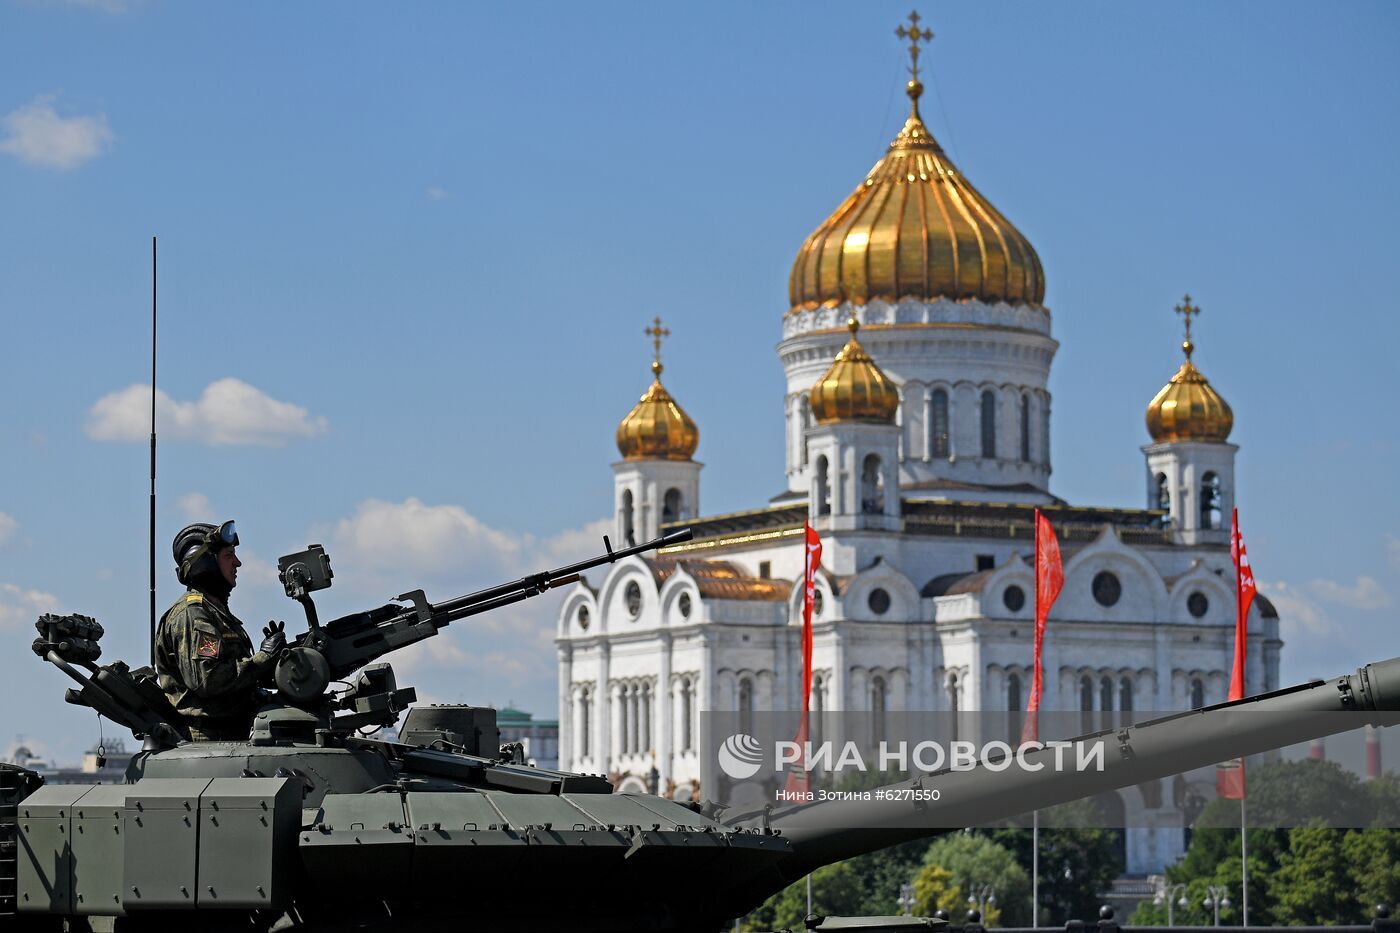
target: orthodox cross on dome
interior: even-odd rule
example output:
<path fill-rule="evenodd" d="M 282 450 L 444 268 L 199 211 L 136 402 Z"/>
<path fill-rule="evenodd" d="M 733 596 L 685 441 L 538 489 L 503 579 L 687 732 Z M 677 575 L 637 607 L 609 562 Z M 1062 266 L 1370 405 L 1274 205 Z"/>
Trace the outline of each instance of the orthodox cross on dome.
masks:
<path fill-rule="evenodd" d="M 1191 320 L 1193 315 L 1198 315 L 1202 312 L 1199 307 L 1192 304 L 1191 295 L 1185 294 L 1182 303 L 1175 306 L 1175 311 L 1183 316 L 1185 323 L 1185 337 L 1182 347 L 1189 363 L 1194 348 L 1191 337 Z"/>
<path fill-rule="evenodd" d="M 652 364 L 653 373 L 659 376 L 662 370 L 662 365 L 660 361 L 662 339 L 671 336 L 671 330 L 662 327 L 662 320 L 658 315 L 654 320 L 653 325 L 644 329 L 644 333 L 653 338 L 654 348 L 654 360 Z"/>
<path fill-rule="evenodd" d="M 919 43 L 931 40 L 934 36 L 933 30 L 922 28 L 918 25 L 921 19 L 917 11 L 911 11 L 908 18 L 911 26 L 907 29 L 902 24 L 898 26 L 895 32 L 900 39 L 908 39 L 910 43 L 909 48 L 911 63 L 910 69 L 911 81 L 917 82 L 918 76 L 918 61 L 920 53 Z"/>

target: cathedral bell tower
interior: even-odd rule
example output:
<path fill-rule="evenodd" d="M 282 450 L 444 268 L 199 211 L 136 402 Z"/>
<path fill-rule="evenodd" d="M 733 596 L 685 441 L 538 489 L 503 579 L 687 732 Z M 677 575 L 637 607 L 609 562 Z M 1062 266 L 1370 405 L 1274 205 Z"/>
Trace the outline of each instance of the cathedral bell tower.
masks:
<path fill-rule="evenodd" d="M 653 383 L 635 406 L 617 426 L 616 442 L 623 459 L 612 465 L 615 477 L 615 537 L 622 545 L 630 545 L 656 537 L 661 524 L 693 518 L 699 511 L 699 475 L 702 465 L 692 459 L 699 442 L 698 426 L 662 386 L 660 352 L 662 338 L 670 335 L 658 316 L 645 332 L 654 342 Z"/>
<path fill-rule="evenodd" d="M 898 388 L 875 363 L 856 337 L 860 325 L 853 316 L 847 324 L 851 336 L 828 369 L 807 394 L 815 424 L 804 433 L 812 468 L 810 476 L 809 514 L 813 527 L 821 532 L 862 529 L 897 531 L 902 527 L 898 474 L 899 429 L 893 421 L 899 404 Z"/>
<path fill-rule="evenodd" d="M 1182 544 L 1226 544 L 1229 540 L 1229 517 L 1235 502 L 1234 461 L 1238 446 L 1226 442 L 1234 423 L 1230 407 L 1192 362 L 1191 318 L 1201 312 L 1188 295 L 1175 310 L 1185 318 L 1185 337 L 1182 346 L 1186 358 L 1179 370 L 1148 404 L 1145 421 L 1153 442 L 1142 448 L 1147 460 L 1148 508 L 1166 510 L 1170 527 Z"/>

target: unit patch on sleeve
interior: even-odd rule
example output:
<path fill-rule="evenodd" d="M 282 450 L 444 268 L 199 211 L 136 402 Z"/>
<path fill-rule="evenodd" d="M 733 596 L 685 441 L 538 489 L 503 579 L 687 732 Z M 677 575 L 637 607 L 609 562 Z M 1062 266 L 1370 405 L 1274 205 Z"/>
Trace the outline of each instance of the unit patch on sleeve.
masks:
<path fill-rule="evenodd" d="M 198 657 L 216 659 L 220 656 L 221 640 L 216 636 L 211 636 L 198 633 L 197 638 L 198 645 L 196 653 Z"/>

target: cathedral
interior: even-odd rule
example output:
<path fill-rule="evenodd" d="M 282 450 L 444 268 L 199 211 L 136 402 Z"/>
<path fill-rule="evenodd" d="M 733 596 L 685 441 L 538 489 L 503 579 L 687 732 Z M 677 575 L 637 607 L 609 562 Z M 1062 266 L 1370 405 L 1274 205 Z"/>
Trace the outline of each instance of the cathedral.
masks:
<path fill-rule="evenodd" d="M 814 604 L 813 714 L 860 711 L 876 718 L 905 711 L 1021 711 L 1029 695 L 1034 613 L 1033 513 L 1039 507 L 1060 535 L 1066 584 L 1049 617 L 1044 654 L 1046 711 L 1180 711 L 1226 700 L 1236 615 L 1228 527 L 1235 496 L 1231 408 L 1192 361 L 1191 317 L 1199 311 L 1188 297 L 1177 309 L 1186 320 L 1185 360 L 1147 406 L 1143 508 L 1071 505 L 1050 492 L 1052 419 L 1048 377 L 1056 351 L 1042 265 L 1031 243 L 951 162 L 919 116 L 918 43 L 929 35 L 912 19 L 909 117 L 882 158 L 796 251 L 777 353 L 785 373 L 786 492 L 747 511 L 706 516 L 700 508 L 699 428 L 662 384 L 660 320 L 649 331 L 657 347 L 652 384 L 616 430 L 620 460 L 613 465 L 616 540 L 642 542 L 671 527 L 693 527 L 694 540 L 649 557 L 620 560 L 594 586 L 582 581 L 566 595 L 558 620 L 560 767 L 609 774 L 623 792 L 652 789 L 680 800 L 701 796 L 700 711 L 801 710 L 803 527 L 809 521 L 824 542 Z M 1119 792 L 1126 834 L 1125 866 L 1129 874 L 1155 873 L 1181 856 L 1186 817 L 1174 795 L 1137 787 Z M 1281 643 L 1277 613 L 1261 595 L 1248 622 L 1248 693 L 1277 689 Z"/>

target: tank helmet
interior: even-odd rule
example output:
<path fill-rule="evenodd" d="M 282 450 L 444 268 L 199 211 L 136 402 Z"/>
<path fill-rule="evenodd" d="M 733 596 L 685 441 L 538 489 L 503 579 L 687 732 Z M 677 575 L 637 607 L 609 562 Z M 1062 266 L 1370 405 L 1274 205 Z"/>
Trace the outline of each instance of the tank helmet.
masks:
<path fill-rule="evenodd" d="M 172 545 L 173 556 L 177 566 L 177 579 L 186 585 L 199 576 L 216 571 L 218 553 L 225 548 L 238 545 L 239 541 L 235 521 L 229 520 L 217 526 L 209 523 L 192 523 L 177 533 Z"/>

